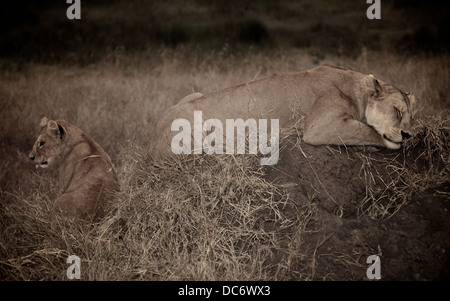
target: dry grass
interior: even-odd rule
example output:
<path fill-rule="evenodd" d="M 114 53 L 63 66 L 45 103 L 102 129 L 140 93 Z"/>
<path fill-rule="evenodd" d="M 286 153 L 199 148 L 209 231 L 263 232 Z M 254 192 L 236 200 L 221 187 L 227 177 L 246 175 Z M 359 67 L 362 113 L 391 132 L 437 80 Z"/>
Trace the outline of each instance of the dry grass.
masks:
<path fill-rule="evenodd" d="M 376 159 L 363 154 L 359 154 L 363 162 L 360 175 L 365 182 L 366 190 L 366 196 L 359 205 L 358 209 L 360 215 L 366 214 L 373 218 L 386 219 L 396 214 L 414 195 L 433 188 L 439 188 L 450 180 L 450 148 L 449 144 L 450 134 L 450 122 L 448 109 L 435 116 L 428 116 L 417 120 L 414 126 L 415 136 L 407 141 L 402 153 L 392 156 L 384 156 Z"/>
<path fill-rule="evenodd" d="M 419 135 L 407 144 L 403 154 L 380 163 L 368 157 L 361 157 L 365 164 L 360 172 L 367 182 L 367 195 L 360 207 L 360 213 L 386 219 L 399 210 L 412 194 L 448 180 L 449 153 L 448 142 L 448 118 L 445 114 L 427 120 L 422 116 L 447 108 L 449 103 L 448 70 L 448 57 L 407 59 L 376 53 L 366 54 L 355 60 L 338 57 L 318 61 L 301 51 L 270 54 L 259 53 L 237 56 L 230 55 L 225 48 L 221 53 L 202 55 L 164 52 L 127 56 L 113 54 L 102 62 L 88 67 L 30 66 L 26 71 L 3 75 L 0 84 L 1 107 L 0 114 L 0 154 L 0 278 L 11 280 L 66 280 L 66 256 L 75 255 L 81 257 L 82 280 L 263 280 L 314 279 L 315 258 L 307 257 L 303 237 L 309 222 L 315 218 L 316 207 L 311 204 L 297 205 L 282 188 L 266 181 L 256 157 L 190 157 L 156 165 L 143 159 L 141 154 L 161 113 L 184 96 L 194 91 L 207 92 L 275 73 L 307 69 L 319 63 L 342 65 L 373 74 L 415 93 L 419 103 L 416 129 Z M 26 158 L 37 133 L 37 124 L 43 115 L 68 120 L 87 132 L 110 154 L 119 176 L 122 191 L 110 214 L 93 228 L 83 224 L 70 224 L 58 217 L 55 224 L 50 223 L 55 182 L 52 176 L 41 171 L 35 171 Z M 393 181 L 381 183 L 373 167 L 383 165 Z M 400 158 L 417 155 L 416 163 L 407 165 Z"/>
<path fill-rule="evenodd" d="M 263 180 L 258 158 L 221 156 L 213 157 L 188 157 L 155 165 L 145 161 L 132 150 L 121 175 L 123 191 L 111 210 L 111 214 L 94 227 L 81 224 L 70 224 L 58 218 L 56 224 L 50 224 L 51 202 L 42 186 L 28 196 L 23 195 L 13 196 L 14 202 L 3 209 L 3 220 L 9 222 L 1 242 L 3 249 L 0 267 L 2 278 L 16 280 L 61 280 L 65 278 L 64 269 L 68 267 L 63 260 L 73 253 L 82 259 L 82 278 L 88 280 L 264 280 L 298 278 L 297 262 L 301 259 L 301 233 L 313 214 L 308 207 L 300 208 L 284 194 L 273 185 Z M 26 248 L 14 254 L 8 252 Z"/>

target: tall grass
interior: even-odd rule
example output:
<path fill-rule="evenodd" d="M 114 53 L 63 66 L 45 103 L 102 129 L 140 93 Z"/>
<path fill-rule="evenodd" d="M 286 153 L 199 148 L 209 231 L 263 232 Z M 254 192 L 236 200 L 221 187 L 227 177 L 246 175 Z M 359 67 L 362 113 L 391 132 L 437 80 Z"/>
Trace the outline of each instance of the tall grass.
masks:
<path fill-rule="evenodd" d="M 28 194 L 15 195 L 11 204 L 2 208 L 2 248 L 0 264 L 0 274 L 4 279 L 19 280 L 65 280 L 65 257 L 74 254 L 82 258 L 82 279 L 87 280 L 250 280 L 295 279 L 299 273 L 288 262 L 299 260 L 301 240 L 295 238 L 308 219 L 299 219 L 300 208 L 284 194 L 261 178 L 257 158 L 227 158 L 213 157 L 162 164 L 155 166 L 147 162 L 133 149 L 129 155 L 132 159 L 121 174 L 123 190 L 108 216 L 94 227 L 80 223 L 69 224 L 66 220 L 58 218 L 54 224 L 49 222 L 52 212 L 51 200 L 41 186 Z"/>

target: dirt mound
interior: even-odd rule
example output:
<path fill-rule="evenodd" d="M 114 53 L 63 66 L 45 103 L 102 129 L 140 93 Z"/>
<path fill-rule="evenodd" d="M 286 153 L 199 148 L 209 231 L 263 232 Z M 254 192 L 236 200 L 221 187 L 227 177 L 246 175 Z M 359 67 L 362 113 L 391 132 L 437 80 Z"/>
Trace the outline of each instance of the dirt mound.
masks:
<path fill-rule="evenodd" d="M 367 279 L 366 272 L 369 265 L 365 262 L 370 255 L 378 255 L 381 260 L 381 277 L 385 280 L 433 280 L 450 278 L 450 264 L 448 252 L 450 245 L 450 221 L 448 217 L 449 197 L 449 162 L 448 129 L 440 119 L 419 123 L 417 127 L 418 135 L 406 144 L 402 152 L 385 150 L 373 152 L 366 149 L 338 147 L 313 147 L 292 138 L 285 142 L 278 165 L 266 168 L 266 178 L 284 189 L 289 196 L 299 204 L 308 204 L 317 208 L 316 216 L 309 224 L 303 236 L 308 252 L 315 262 L 312 272 L 312 279 L 351 279 L 360 280 Z"/>

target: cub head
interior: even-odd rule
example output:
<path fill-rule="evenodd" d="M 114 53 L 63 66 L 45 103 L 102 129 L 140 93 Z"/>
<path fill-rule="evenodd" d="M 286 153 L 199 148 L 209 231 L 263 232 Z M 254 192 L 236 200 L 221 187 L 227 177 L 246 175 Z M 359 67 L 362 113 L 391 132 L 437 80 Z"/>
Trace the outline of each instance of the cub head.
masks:
<path fill-rule="evenodd" d="M 36 165 L 36 167 L 46 168 L 54 165 L 62 155 L 64 148 L 66 144 L 67 136 L 67 132 L 62 125 L 53 120 L 49 120 L 45 117 L 43 117 L 40 123 L 41 129 L 40 133 L 35 142 L 32 150 L 29 155 L 29 157 Z"/>
<path fill-rule="evenodd" d="M 372 127 L 383 137 L 386 147 L 393 149 L 399 149 L 403 140 L 408 138 L 413 135 L 411 124 L 413 119 L 413 114 L 412 107 L 415 102 L 415 97 L 411 92 L 405 93 L 393 86 L 375 79 L 372 75 L 369 75 L 369 95 L 367 105 L 365 111 L 366 121 L 368 125 Z"/>

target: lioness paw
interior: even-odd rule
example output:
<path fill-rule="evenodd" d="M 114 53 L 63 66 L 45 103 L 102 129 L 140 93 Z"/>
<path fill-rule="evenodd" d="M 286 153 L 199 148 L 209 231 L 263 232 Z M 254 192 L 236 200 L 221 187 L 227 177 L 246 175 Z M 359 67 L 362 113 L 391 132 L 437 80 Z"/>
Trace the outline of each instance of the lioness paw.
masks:
<path fill-rule="evenodd" d="M 385 146 L 390 149 L 392 149 L 397 150 L 401 148 L 401 143 L 398 143 L 392 142 L 386 139 L 384 139 Z"/>

